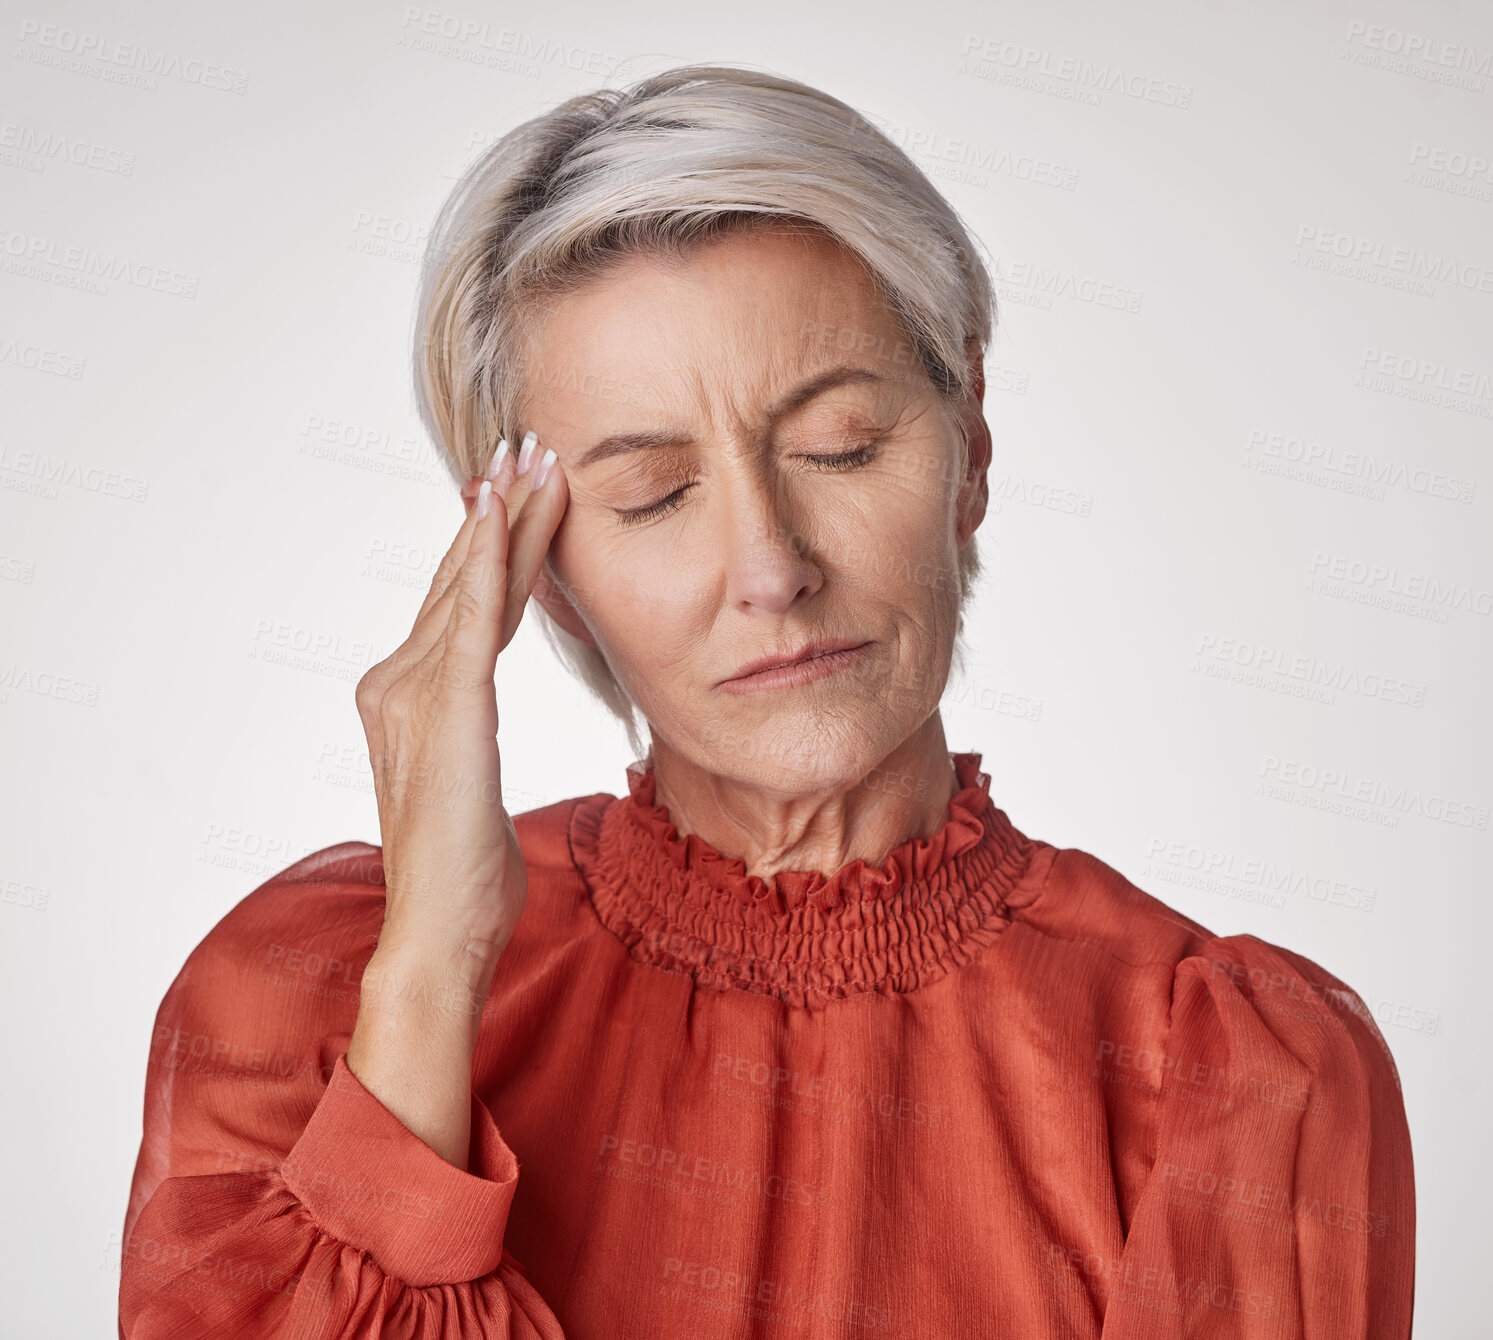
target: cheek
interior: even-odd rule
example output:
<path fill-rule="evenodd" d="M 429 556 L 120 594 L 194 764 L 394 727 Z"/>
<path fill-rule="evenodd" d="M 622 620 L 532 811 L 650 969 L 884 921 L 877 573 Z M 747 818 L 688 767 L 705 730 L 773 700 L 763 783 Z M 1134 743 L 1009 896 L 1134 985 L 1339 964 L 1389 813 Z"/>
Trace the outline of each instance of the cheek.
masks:
<path fill-rule="evenodd" d="M 642 668 L 672 665 L 695 639 L 692 631 L 701 624 L 700 610 L 708 597 L 711 571 L 682 555 L 678 537 L 660 525 L 622 534 L 576 517 L 575 524 L 563 528 L 552 547 L 560 576 L 568 581 L 586 619 L 614 663 Z"/>
<path fill-rule="evenodd" d="M 935 594 L 936 572 L 957 564 L 953 535 L 954 518 L 950 498 L 938 483 L 898 474 L 822 507 L 815 522 L 822 554 L 854 585 L 888 596 L 893 603 L 926 603 Z"/>

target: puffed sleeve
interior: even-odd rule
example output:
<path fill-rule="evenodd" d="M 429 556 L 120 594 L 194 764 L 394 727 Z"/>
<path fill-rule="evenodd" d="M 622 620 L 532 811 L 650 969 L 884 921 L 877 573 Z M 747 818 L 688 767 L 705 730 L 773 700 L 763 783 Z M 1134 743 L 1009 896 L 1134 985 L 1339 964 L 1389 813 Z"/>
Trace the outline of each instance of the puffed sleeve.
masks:
<path fill-rule="evenodd" d="M 1212 939 L 1175 970 L 1163 1077 L 1158 1088 L 1154 1159 L 1118 1260 L 1101 1263 L 1105 1340 L 1200 1336 L 1279 1340 L 1405 1340 L 1410 1334 L 1413 1295 L 1415 1215 L 1411 1146 L 1396 1067 L 1374 1020 L 1356 993 L 1310 961 L 1247 936 Z"/>
<path fill-rule="evenodd" d="M 451 1165 L 409 1130 L 364 1087 L 346 1065 L 345 1053 L 356 1011 L 357 958 L 348 932 L 377 926 L 382 910 L 363 891 L 321 881 L 257 889 L 194 950 L 158 1010 L 147 1074 L 144 1133 L 123 1240 L 118 1327 L 123 1340 L 185 1340 L 189 1337 L 440 1337 L 445 1340 L 485 1337 L 563 1337 L 561 1326 L 502 1243 L 519 1170 L 486 1105 L 473 1093 L 468 1169 Z M 287 891 L 294 895 L 294 919 L 284 915 Z"/>

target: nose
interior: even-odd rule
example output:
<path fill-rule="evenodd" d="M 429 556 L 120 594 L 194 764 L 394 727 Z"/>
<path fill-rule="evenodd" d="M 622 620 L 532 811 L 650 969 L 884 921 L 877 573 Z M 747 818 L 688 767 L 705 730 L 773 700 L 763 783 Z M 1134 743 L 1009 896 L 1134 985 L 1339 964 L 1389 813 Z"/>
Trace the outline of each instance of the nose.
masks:
<path fill-rule="evenodd" d="M 790 492 L 769 466 L 735 472 L 728 487 L 721 489 L 717 499 L 724 513 L 720 521 L 726 576 L 726 599 L 731 608 L 783 613 L 801 599 L 816 593 L 824 584 L 824 574 Z"/>

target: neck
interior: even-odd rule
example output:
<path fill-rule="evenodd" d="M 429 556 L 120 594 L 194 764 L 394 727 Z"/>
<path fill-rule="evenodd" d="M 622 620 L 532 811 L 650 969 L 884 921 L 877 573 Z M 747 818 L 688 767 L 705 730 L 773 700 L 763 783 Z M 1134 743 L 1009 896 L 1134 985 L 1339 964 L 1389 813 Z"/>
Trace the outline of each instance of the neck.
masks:
<path fill-rule="evenodd" d="M 723 854 L 743 859 L 747 873 L 767 879 L 781 871 L 820 871 L 828 876 L 857 858 L 878 866 L 890 851 L 913 838 L 932 836 L 950 817 L 950 803 L 959 786 L 937 711 L 889 754 L 866 765 L 864 758 L 848 757 L 838 773 L 831 758 L 800 788 L 799 778 L 763 769 L 749 777 L 720 774 L 698 765 L 654 733 L 651 751 L 657 803 L 665 805 L 680 837 L 693 832 Z"/>

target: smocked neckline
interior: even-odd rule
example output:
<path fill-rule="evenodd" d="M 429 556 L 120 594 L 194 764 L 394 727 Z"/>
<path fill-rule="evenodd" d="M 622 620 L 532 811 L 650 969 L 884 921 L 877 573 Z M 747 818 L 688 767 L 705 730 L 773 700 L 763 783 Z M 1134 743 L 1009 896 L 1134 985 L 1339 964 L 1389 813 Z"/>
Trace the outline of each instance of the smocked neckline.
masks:
<path fill-rule="evenodd" d="M 680 835 L 667 808 L 656 802 L 655 779 L 646 759 L 628 766 L 626 796 L 597 795 L 577 801 L 569 825 L 572 853 L 597 915 L 636 960 L 691 976 L 701 987 L 754 990 L 807 1008 L 869 993 L 900 994 L 928 985 L 971 959 L 1011 922 L 1014 911 L 1036 895 L 1020 883 L 1037 848 L 992 801 L 979 752 L 950 754 L 957 782 L 946 819 L 933 834 L 909 838 L 876 863 L 856 858 L 833 872 L 782 871 L 769 878 L 748 874 L 742 858 L 726 856 L 696 834 Z"/>

